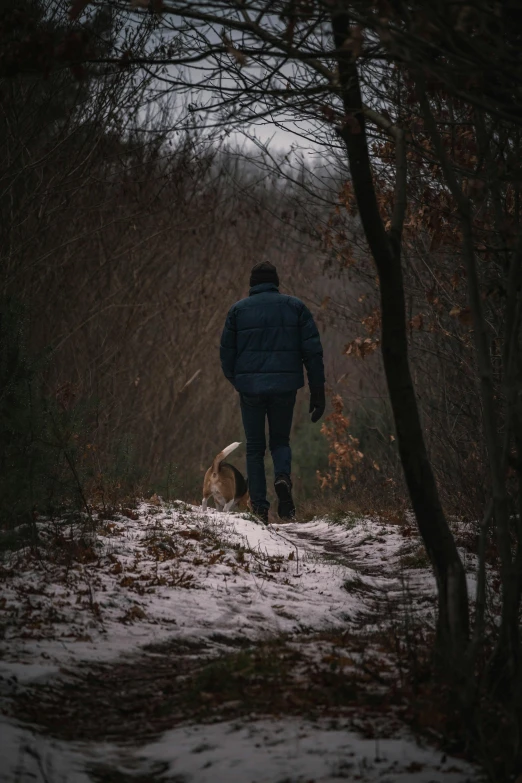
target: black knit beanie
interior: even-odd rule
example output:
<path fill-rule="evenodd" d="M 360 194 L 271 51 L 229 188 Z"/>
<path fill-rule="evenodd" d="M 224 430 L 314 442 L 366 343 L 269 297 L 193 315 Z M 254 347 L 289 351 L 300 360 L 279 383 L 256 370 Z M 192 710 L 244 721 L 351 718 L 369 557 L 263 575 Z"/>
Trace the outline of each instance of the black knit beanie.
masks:
<path fill-rule="evenodd" d="M 264 283 L 272 283 L 279 287 L 279 280 L 276 268 L 274 265 L 269 262 L 260 262 L 253 267 L 251 271 L 250 282 L 250 287 L 252 287 Z"/>

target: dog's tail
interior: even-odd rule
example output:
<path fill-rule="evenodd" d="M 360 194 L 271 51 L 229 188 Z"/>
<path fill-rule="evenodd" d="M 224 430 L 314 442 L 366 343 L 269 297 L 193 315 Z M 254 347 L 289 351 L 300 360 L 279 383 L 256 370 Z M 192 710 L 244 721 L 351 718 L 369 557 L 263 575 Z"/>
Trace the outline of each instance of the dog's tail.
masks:
<path fill-rule="evenodd" d="M 221 462 L 233 451 L 242 443 L 239 442 L 234 442 L 229 445 L 218 454 L 216 456 L 212 464 L 212 470 L 213 476 L 217 474 L 219 470 Z"/>

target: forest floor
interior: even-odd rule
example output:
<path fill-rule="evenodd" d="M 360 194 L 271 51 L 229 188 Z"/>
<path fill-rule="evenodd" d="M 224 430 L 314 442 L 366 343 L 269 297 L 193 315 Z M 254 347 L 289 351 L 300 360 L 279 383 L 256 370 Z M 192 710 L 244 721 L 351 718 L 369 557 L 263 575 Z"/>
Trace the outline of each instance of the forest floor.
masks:
<path fill-rule="evenodd" d="M 6 553 L 0 563 L 0 782 L 5 783 L 149 783 L 332 783 L 342 780 L 389 783 L 476 783 L 482 779 L 477 768 L 462 759 L 445 753 L 448 744 L 429 700 L 419 707 L 408 690 L 405 673 L 415 652 L 415 640 L 432 629 L 435 609 L 435 584 L 413 526 L 392 518 L 347 517 L 262 526 L 247 515 L 219 513 L 180 503 L 164 504 L 158 498 L 97 522 L 38 521 L 38 544 Z M 475 558 L 462 546 L 471 595 L 475 587 Z"/>

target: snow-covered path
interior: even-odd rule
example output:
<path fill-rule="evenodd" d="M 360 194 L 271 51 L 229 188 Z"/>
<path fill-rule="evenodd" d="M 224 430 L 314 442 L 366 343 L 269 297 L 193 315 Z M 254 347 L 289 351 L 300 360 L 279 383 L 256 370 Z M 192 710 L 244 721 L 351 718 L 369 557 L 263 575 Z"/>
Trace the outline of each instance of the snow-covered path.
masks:
<path fill-rule="evenodd" d="M 347 518 L 335 524 L 325 520 L 266 527 L 245 516 L 207 511 L 181 504 L 141 504 L 136 511 L 99 525 L 96 536 L 42 523 L 40 557 L 20 552 L 1 565 L 4 636 L 1 648 L 0 681 L 3 712 L 0 782 L 23 783 L 30 780 L 74 783 L 86 781 L 170 780 L 191 783 L 269 783 L 349 779 L 367 781 L 447 781 L 453 783 L 478 780 L 474 771 L 462 762 L 441 762 L 440 752 L 420 747 L 387 707 L 385 721 L 362 733 L 353 730 L 358 718 L 352 708 L 331 710 L 330 690 L 325 708 L 312 716 L 305 696 L 311 671 L 318 682 L 333 660 L 346 678 L 374 653 L 339 640 L 384 628 L 389 619 L 381 610 L 404 595 L 404 575 L 399 563 L 408 543 L 397 525 L 374 519 Z M 295 655 L 295 668 L 276 670 L 279 691 L 288 687 L 288 696 L 275 706 L 248 685 L 243 701 L 227 701 L 219 686 L 214 693 L 193 693 L 182 717 L 179 706 L 160 721 L 162 690 L 171 678 L 179 689 L 196 674 L 210 661 L 236 661 L 230 651 L 284 639 L 284 655 Z M 149 730 L 140 733 L 130 715 L 134 703 L 122 684 L 157 664 L 158 672 L 175 660 L 180 671 L 151 678 L 138 711 L 146 713 L 149 701 L 160 701 Z M 409 609 L 427 616 L 433 609 L 433 580 L 425 568 L 407 573 L 415 597 Z M 88 722 L 107 695 L 106 720 Z M 112 699 L 121 699 L 123 707 L 112 714 Z M 31 731 L 27 720 L 45 729 L 44 734 Z M 200 708 L 207 697 L 210 703 L 206 719 Z M 373 668 L 386 665 L 380 652 Z M 104 684 L 89 686 L 89 675 Z M 120 723 L 127 709 L 129 720 Z"/>
<path fill-rule="evenodd" d="M 135 519 L 120 517 L 102 526 L 96 538 L 83 541 L 83 548 L 69 540 L 69 531 L 41 525 L 42 542 L 62 547 L 63 555 L 51 560 L 16 554 L 4 569 L 3 611 L 5 620 L 3 660 L 61 665 L 80 659 L 107 659 L 132 651 L 143 644 L 168 638 L 200 638 L 218 634 L 248 638 L 345 625 L 367 611 L 363 590 L 347 590 L 345 585 L 364 583 L 370 592 L 376 585 L 396 587 L 395 566 L 404 542 L 397 527 L 366 518 L 335 525 L 324 520 L 267 528 L 246 517 L 182 506 L 167 508 L 141 504 Z"/>

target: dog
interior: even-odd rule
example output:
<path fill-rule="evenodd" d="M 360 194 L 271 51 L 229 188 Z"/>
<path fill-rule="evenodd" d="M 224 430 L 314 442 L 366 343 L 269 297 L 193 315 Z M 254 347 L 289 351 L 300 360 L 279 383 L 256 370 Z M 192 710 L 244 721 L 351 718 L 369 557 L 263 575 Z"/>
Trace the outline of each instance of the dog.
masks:
<path fill-rule="evenodd" d="M 216 510 L 228 512 L 237 506 L 241 511 L 250 508 L 250 501 L 247 482 L 239 470 L 229 463 L 224 462 L 225 458 L 240 445 L 240 442 L 234 442 L 217 454 L 211 466 L 207 471 L 204 478 L 202 508 L 206 511 L 209 498 L 213 496 Z"/>

